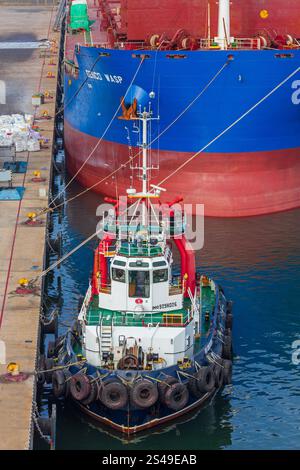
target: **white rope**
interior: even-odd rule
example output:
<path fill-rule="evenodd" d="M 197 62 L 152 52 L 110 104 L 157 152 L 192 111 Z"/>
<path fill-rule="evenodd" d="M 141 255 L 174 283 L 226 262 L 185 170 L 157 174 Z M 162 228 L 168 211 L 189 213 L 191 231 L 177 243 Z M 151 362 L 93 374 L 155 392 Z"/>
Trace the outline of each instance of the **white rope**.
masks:
<path fill-rule="evenodd" d="M 83 163 L 77 171 L 69 181 L 62 191 L 58 193 L 52 202 L 53 202 L 63 194 L 68 187 L 74 180 L 78 175 L 93 155 L 101 143 L 103 139 L 113 122 L 120 110 L 122 105 L 121 101 L 114 114 L 99 140 Z M 132 79 L 128 87 L 124 96 L 124 98 L 126 97 L 128 92 L 134 81 L 144 61 L 144 58 L 142 58 Z"/>
<path fill-rule="evenodd" d="M 207 148 L 219 139 L 253 111 L 265 101 L 279 89 L 288 81 L 295 75 L 300 71 L 300 67 L 299 67 L 287 77 L 274 88 L 266 95 L 247 111 L 236 120 L 222 132 L 196 153 L 171 173 L 157 185 L 160 186 L 189 163 Z M 77 251 L 95 237 L 101 230 L 97 231 L 64 256 L 59 260 L 42 272 L 38 279 L 43 277 L 50 271 L 59 265 L 64 261 L 70 256 Z M 138 199 L 131 207 L 138 203 Z M 128 207 L 124 212 L 128 211 Z M 152 189 L 150 192 L 154 190 Z"/>
<path fill-rule="evenodd" d="M 102 228 L 101 228 L 95 232 L 82 242 L 71 250 L 71 251 L 67 253 L 51 265 L 38 276 L 35 278 L 34 282 L 35 282 L 43 277 L 49 272 L 57 267 L 81 248 L 84 246 L 94 238 L 100 233 L 102 232 Z M 135 204 L 133 204 L 124 210 L 120 215 L 120 216 L 126 213 L 128 210 L 133 208 L 134 206 L 139 204 L 140 200 L 138 198 L 138 200 L 133 203 Z"/>
<path fill-rule="evenodd" d="M 203 94 L 212 84 L 221 73 L 228 64 L 230 62 L 226 62 L 221 68 L 207 84 L 201 91 L 175 119 L 158 135 L 147 145 L 148 149 L 155 142 L 164 134 L 185 114 Z M 60 204 L 56 205 L 55 209 L 56 209 L 74 200 L 90 191 L 113 176 L 119 171 L 127 166 L 131 162 L 141 154 L 139 150 L 135 155 L 130 157 L 126 162 L 121 165 L 115 170 L 103 178 L 84 190 Z M 70 182 L 68 184 L 60 194 L 65 191 Z M 45 214 L 45 209 L 41 212 Z M 73 179 L 77 176 L 75 175 Z M 54 200 L 58 197 L 57 196 Z"/>
<path fill-rule="evenodd" d="M 296 74 L 300 71 L 300 67 L 299 67 L 293 72 L 274 88 L 266 95 L 247 111 L 243 114 L 230 125 L 223 131 L 201 149 L 184 162 L 171 173 L 157 184 L 159 187 L 163 184 L 174 175 L 177 173 L 188 164 L 201 153 L 222 137 L 224 135 L 259 106 L 271 96 Z"/>

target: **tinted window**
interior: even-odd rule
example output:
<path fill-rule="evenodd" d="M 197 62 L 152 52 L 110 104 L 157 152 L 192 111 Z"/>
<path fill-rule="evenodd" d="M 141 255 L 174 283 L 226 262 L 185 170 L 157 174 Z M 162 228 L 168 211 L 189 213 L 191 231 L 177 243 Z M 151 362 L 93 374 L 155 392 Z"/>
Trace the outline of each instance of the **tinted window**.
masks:
<path fill-rule="evenodd" d="M 137 261 L 139 262 L 131 262 L 129 263 L 129 267 L 134 267 L 138 268 L 145 267 L 149 267 L 149 263 L 144 263 L 146 262 Z"/>
<path fill-rule="evenodd" d="M 115 260 L 113 264 L 119 266 L 126 266 L 126 262 L 124 261 L 119 260 Z"/>
<path fill-rule="evenodd" d="M 158 270 L 154 270 L 153 273 L 153 283 L 166 282 L 168 279 L 168 270 L 166 269 L 162 269 Z"/>
<path fill-rule="evenodd" d="M 156 261 L 154 262 L 153 263 L 153 267 L 160 267 L 165 266 L 168 264 L 164 261 Z"/>
<path fill-rule="evenodd" d="M 112 268 L 112 279 L 115 281 L 121 282 L 125 283 L 125 270 L 117 268 Z"/>
<path fill-rule="evenodd" d="M 129 297 L 134 297 L 149 298 L 150 296 L 150 292 L 149 271 L 129 271 Z"/>

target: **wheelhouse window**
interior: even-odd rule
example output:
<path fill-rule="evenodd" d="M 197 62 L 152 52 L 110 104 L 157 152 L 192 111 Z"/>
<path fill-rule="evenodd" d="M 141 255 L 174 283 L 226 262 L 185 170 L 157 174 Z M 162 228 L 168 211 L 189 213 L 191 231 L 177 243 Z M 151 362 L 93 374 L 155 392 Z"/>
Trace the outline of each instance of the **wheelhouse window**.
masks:
<path fill-rule="evenodd" d="M 133 298 L 137 297 L 146 298 L 150 298 L 150 278 L 149 271 L 135 270 L 129 270 L 129 297 Z"/>
<path fill-rule="evenodd" d="M 160 269 L 158 270 L 154 270 L 153 273 L 153 283 L 155 283 L 166 282 L 168 279 L 168 270 L 166 269 Z"/>
<path fill-rule="evenodd" d="M 125 270 L 118 268 L 112 268 L 112 278 L 114 281 L 121 282 L 125 283 L 126 279 L 125 276 Z"/>

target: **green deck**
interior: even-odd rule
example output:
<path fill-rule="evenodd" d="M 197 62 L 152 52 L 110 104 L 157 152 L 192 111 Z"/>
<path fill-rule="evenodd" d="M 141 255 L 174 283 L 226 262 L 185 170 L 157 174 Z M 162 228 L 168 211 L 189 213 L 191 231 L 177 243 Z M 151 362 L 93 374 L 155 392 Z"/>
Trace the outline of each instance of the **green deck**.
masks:
<path fill-rule="evenodd" d="M 100 324 L 109 325 L 113 322 L 114 326 L 130 326 L 141 327 L 150 324 L 156 325 L 157 323 L 164 324 L 168 324 L 168 326 L 173 326 L 185 324 L 187 323 L 189 314 L 188 311 L 191 307 L 191 303 L 189 299 L 184 299 L 184 304 L 182 309 L 166 312 L 140 313 L 131 313 L 119 311 L 115 311 L 101 308 L 98 305 L 99 301 L 98 296 L 95 296 L 90 303 L 87 314 L 87 324 L 90 326 L 95 326 Z M 211 314 L 214 308 L 215 296 L 213 291 L 208 287 L 202 287 L 202 315 L 204 316 L 207 311 Z M 166 319 L 166 315 L 179 315 L 183 316 L 177 318 L 177 323 L 171 321 L 171 318 Z M 205 326 L 205 321 L 201 323 Z"/>

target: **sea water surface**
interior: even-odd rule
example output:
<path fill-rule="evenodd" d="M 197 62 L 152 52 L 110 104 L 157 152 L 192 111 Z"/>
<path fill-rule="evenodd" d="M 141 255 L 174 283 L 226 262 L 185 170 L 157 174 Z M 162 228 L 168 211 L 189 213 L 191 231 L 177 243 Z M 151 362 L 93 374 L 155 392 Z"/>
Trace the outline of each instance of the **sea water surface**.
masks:
<path fill-rule="evenodd" d="M 218 394 L 213 403 L 193 416 L 159 430 L 151 430 L 143 435 L 138 435 L 129 441 L 120 435 L 113 435 L 109 429 L 96 427 L 70 405 L 63 405 L 58 408 L 57 449 L 102 449 L 106 450 L 123 449 L 161 450 L 202 449 L 300 449 L 300 365 L 292 364 L 293 342 L 300 338 L 300 209 L 272 215 L 239 219 L 205 218 L 205 247 L 197 253 L 197 265 L 222 285 L 228 299 L 234 300 L 234 326 L 233 330 L 234 352 L 233 383 Z M 68 259 L 61 269 L 63 293 L 63 305 L 61 321 L 67 324 L 76 316 L 78 297 L 86 291 L 91 270 L 94 242 L 85 246 Z M 96 209 L 102 199 L 95 194 L 89 193 L 67 204 L 63 220 L 63 249 L 65 254 L 93 233 L 99 220 L 96 216 Z M 68 199 L 83 189 L 73 182 L 67 189 L 66 198 Z"/>

